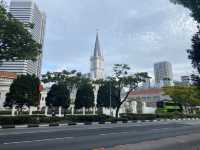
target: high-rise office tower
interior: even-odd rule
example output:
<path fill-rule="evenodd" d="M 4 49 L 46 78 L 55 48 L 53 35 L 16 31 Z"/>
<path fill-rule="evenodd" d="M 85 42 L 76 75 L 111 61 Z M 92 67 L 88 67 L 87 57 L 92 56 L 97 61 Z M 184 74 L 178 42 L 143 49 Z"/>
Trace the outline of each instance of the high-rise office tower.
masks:
<path fill-rule="evenodd" d="M 154 64 L 154 69 L 155 81 L 156 85 L 164 86 L 169 85 L 170 85 L 170 84 L 173 79 L 173 77 L 172 66 L 170 62 L 165 61 L 163 62 L 159 62 Z"/>
<path fill-rule="evenodd" d="M 15 18 L 26 25 L 27 24 L 32 24 L 35 26 L 32 28 L 27 28 L 28 30 L 31 34 L 34 40 L 43 46 L 44 40 L 44 36 L 46 21 L 46 17 L 44 13 L 40 11 L 38 7 L 34 1 L 32 0 L 11 0 L 10 7 L 10 12 L 13 16 Z M 36 74 L 39 78 L 41 74 L 42 58 L 42 52 L 39 56 L 38 55 L 37 61 L 34 62 L 30 60 L 9 61 L 3 61 L 3 62 L 0 66 L 0 70 L 3 71 L 14 72 L 18 74 L 16 75 L 27 74 Z M 42 49 L 41 48 L 41 53 L 42 51 Z"/>
<path fill-rule="evenodd" d="M 90 60 L 91 64 L 90 75 L 91 79 L 96 80 L 105 78 L 104 77 L 104 61 L 103 54 L 100 48 L 100 46 L 98 32 L 97 33 L 96 38 L 94 51 L 93 55 Z"/>

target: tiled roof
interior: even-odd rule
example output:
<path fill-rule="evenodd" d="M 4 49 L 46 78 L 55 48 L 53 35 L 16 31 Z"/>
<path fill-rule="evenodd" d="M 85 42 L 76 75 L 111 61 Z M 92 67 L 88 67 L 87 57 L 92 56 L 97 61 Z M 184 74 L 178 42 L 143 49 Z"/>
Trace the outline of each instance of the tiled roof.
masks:
<path fill-rule="evenodd" d="M 148 89 L 141 89 L 134 91 L 129 94 L 129 96 L 137 96 L 152 95 L 157 95 L 162 93 L 162 90 L 159 88 L 150 88 Z"/>
<path fill-rule="evenodd" d="M 14 79 L 18 78 L 17 77 L 16 73 L 9 72 L 1 71 L 0 72 L 0 78 Z"/>

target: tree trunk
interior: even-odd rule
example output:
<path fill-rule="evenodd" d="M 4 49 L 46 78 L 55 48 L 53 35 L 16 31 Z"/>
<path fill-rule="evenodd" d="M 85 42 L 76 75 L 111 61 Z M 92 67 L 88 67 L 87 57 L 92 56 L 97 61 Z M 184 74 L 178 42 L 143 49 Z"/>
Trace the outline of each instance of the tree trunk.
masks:
<path fill-rule="evenodd" d="M 116 112 L 116 116 L 114 117 L 118 118 L 120 108 L 123 103 L 126 102 L 127 99 L 129 95 L 133 90 L 134 89 L 130 89 L 127 93 L 125 97 L 120 103 L 117 108 Z M 121 98 L 121 95 L 120 96 Z"/>
<path fill-rule="evenodd" d="M 116 120 L 119 116 L 119 111 L 121 107 L 121 105 L 124 103 L 121 102 L 117 107 L 116 112 L 116 116 L 115 114 Z"/>
<path fill-rule="evenodd" d="M 119 110 L 121 105 L 117 107 L 116 111 L 116 115 L 115 116 L 117 120 L 119 116 L 118 117 L 119 113 Z"/>
<path fill-rule="evenodd" d="M 185 105 L 185 110 L 187 116 L 189 114 L 189 110 L 187 105 Z"/>

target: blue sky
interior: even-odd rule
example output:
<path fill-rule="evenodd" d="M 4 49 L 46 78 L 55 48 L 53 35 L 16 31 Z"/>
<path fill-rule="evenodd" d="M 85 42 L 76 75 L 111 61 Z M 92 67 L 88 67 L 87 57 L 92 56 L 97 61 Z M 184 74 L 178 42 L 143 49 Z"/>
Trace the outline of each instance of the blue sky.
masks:
<path fill-rule="evenodd" d="M 94 45 L 96 29 L 99 29 L 100 40 L 101 48 L 104 54 L 105 60 L 105 69 L 107 75 L 111 73 L 113 64 L 120 63 L 126 63 L 130 65 L 133 72 L 146 71 L 153 75 L 153 63 L 160 61 L 167 61 L 172 62 L 175 79 L 179 79 L 179 76 L 191 73 L 192 69 L 190 62 L 187 58 L 186 49 L 190 48 L 191 43 L 190 40 L 196 29 L 195 23 L 190 16 L 190 12 L 184 8 L 180 6 L 172 4 L 167 0 L 85 0 L 36 0 L 41 10 L 45 11 L 47 18 L 46 32 L 43 63 L 43 73 L 49 70 L 52 71 L 59 71 L 63 69 L 75 69 L 84 72 L 89 72 L 90 65 L 89 61 Z"/>

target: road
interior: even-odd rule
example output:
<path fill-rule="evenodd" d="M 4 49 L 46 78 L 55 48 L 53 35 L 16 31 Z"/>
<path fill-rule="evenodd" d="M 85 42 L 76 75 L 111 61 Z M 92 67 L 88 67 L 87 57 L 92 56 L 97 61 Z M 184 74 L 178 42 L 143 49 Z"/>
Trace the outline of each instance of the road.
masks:
<path fill-rule="evenodd" d="M 158 140 L 173 137 L 185 135 L 196 134 L 200 134 L 200 121 L 174 121 L 160 122 L 138 123 L 117 124 L 95 125 L 87 125 L 59 127 L 41 128 L 32 128 L 10 129 L 0 129 L 0 150 L 19 150 L 23 149 L 32 150 L 91 150 L 98 149 L 103 147 L 108 148 L 118 145 L 130 144 L 134 144 L 138 143 Z M 200 143 L 200 139 L 198 139 L 193 143 Z"/>

